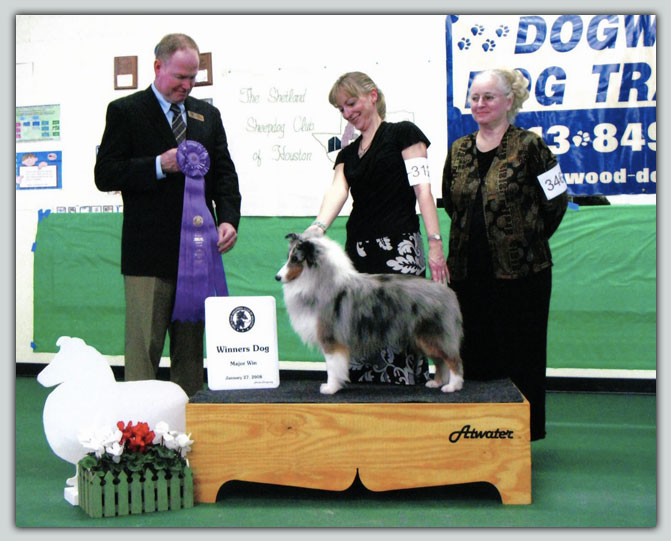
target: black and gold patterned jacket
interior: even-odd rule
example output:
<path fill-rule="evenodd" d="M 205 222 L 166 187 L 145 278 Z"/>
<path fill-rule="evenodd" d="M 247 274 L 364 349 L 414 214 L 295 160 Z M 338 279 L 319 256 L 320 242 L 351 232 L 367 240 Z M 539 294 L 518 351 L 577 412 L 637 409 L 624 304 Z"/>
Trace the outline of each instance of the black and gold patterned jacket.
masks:
<path fill-rule="evenodd" d="M 548 201 L 537 177 L 557 165 L 557 160 L 540 136 L 511 124 L 504 135 L 482 186 L 482 198 L 486 229 L 495 277 L 502 279 L 517 279 L 553 265 L 548 240 L 558 227 L 567 208 L 568 201 L 567 192 Z M 452 280 L 466 279 L 469 234 L 473 205 L 480 183 L 477 160 L 476 137 L 474 132 L 455 141 L 448 154 L 443 173 L 443 198 L 446 210 L 451 219 L 448 266 Z"/>

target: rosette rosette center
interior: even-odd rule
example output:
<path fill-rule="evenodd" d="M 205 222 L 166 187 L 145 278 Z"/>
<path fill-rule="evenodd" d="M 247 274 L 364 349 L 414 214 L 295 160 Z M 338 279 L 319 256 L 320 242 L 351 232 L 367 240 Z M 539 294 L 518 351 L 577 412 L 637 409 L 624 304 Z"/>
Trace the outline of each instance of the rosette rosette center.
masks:
<path fill-rule="evenodd" d="M 180 168 L 187 177 L 193 178 L 204 177 L 210 166 L 210 160 L 208 152 L 203 145 L 196 141 L 190 140 L 185 140 L 177 147 L 177 161 Z"/>

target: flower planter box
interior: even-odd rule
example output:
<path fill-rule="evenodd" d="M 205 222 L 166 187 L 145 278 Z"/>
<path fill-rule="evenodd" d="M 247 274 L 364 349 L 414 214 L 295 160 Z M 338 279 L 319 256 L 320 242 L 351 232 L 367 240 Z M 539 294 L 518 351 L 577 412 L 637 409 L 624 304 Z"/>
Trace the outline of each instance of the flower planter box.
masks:
<path fill-rule="evenodd" d="M 160 470 L 156 475 L 150 472 L 134 473 L 129 478 L 123 471 L 115 476 L 112 472 L 108 472 L 102 477 L 89 470 L 80 467 L 78 477 L 79 506 L 90 516 L 94 518 L 106 517 L 190 508 L 193 507 L 193 477 L 191 469 L 187 467 L 182 475 L 170 475 Z"/>

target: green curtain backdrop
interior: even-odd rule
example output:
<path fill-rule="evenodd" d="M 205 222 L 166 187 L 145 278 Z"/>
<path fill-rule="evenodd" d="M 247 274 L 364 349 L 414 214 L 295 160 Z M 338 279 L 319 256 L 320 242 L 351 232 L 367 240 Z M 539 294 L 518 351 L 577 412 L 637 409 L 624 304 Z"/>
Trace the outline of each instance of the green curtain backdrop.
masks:
<path fill-rule="evenodd" d="M 553 368 L 656 369 L 656 206 L 602 206 L 569 210 L 551 242 L 555 264 L 549 331 L 548 364 Z M 124 313 L 123 281 L 119 272 L 121 213 L 99 214 L 50 214 L 40 219 L 34 251 L 34 335 L 33 348 L 35 352 L 57 352 L 56 340 L 61 336 L 77 336 L 107 355 L 123 355 Z M 223 257 L 231 295 L 273 295 L 277 301 L 279 356 L 282 361 L 322 361 L 319 352 L 304 347 L 291 328 L 282 298 L 281 285 L 273 278 L 285 259 L 288 245 L 284 237 L 288 232 L 302 232 L 312 219 L 305 217 L 244 217 L 241 222 L 238 242 L 234 250 Z M 345 218 L 339 218 L 328 233 L 335 239 L 344 243 Z M 439 211 L 444 237 L 449 233 L 449 220 L 443 211 Z"/>

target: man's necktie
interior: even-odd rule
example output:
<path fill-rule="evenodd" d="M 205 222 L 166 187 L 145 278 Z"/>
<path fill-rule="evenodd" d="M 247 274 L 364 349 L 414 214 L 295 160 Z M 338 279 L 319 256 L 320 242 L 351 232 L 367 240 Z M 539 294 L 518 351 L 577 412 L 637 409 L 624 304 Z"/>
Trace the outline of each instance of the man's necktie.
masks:
<path fill-rule="evenodd" d="M 172 130 L 176 139 L 178 144 L 184 141 L 186 134 L 186 126 L 183 120 L 182 115 L 180 108 L 177 105 L 173 104 L 170 107 L 171 112 L 173 113 L 172 126 Z"/>

